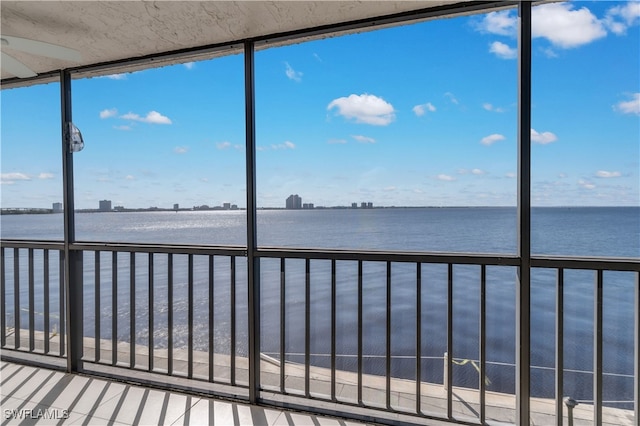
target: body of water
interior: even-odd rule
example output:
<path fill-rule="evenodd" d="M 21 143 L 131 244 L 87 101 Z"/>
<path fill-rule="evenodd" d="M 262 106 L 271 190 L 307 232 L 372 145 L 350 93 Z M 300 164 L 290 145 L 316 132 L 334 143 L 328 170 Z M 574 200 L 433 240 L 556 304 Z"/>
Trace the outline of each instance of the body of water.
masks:
<path fill-rule="evenodd" d="M 391 208 L 385 209 L 259 210 L 258 215 L 258 245 L 273 246 L 515 254 L 517 246 L 516 208 Z M 76 214 L 77 240 L 86 241 L 244 245 L 246 241 L 246 215 L 244 211 L 213 211 L 209 212 L 153 212 Z M 542 255 L 640 257 L 640 208 L 534 208 L 532 212 L 532 253 Z M 610 405 L 633 408 L 633 294 L 635 282 L 634 273 L 605 272 L 604 329 L 605 401 L 630 401 Z M 592 400 L 593 312 L 594 272 L 565 270 L 565 393 L 579 400 Z M 515 301 L 516 267 L 487 267 L 487 375 L 489 391 L 515 392 Z M 536 269 L 532 270 L 532 390 L 534 396 L 554 396 L 555 315 L 555 270 Z M 442 357 L 446 349 L 447 265 L 422 265 L 422 327 L 423 381 L 442 382 Z M 392 264 L 392 373 L 397 377 L 415 378 L 416 264 Z M 363 270 L 363 337 L 366 373 L 385 374 L 386 275 L 385 262 L 365 262 Z M 455 265 L 453 270 L 454 358 L 477 360 L 479 341 L 480 266 Z M 186 256 L 174 255 L 174 305 L 167 306 L 167 255 L 154 256 L 154 339 L 157 347 L 166 345 L 166 313 L 171 309 L 175 316 L 174 346 L 186 346 Z M 357 262 L 337 261 L 337 336 L 338 368 L 356 370 L 357 338 Z M 311 363 L 329 367 L 330 339 L 330 261 L 311 261 Z M 286 352 L 288 361 L 303 361 L 305 310 L 305 261 L 289 260 L 286 265 Z M 262 306 L 262 352 L 277 354 L 280 350 L 280 264 L 278 259 L 261 260 Z M 94 313 L 94 256 L 85 254 L 85 335 L 92 337 L 96 318 L 101 320 L 101 338 L 111 339 L 111 253 L 101 254 L 101 313 Z M 2 238 L 62 240 L 62 215 L 2 215 Z M 216 352 L 229 353 L 230 259 L 225 257 L 215 258 L 214 312 Z M 208 258 L 196 255 L 194 265 L 195 319 L 196 346 L 205 351 L 208 347 Z M 147 326 L 149 307 L 147 285 L 148 257 L 136 256 L 136 335 L 139 344 L 147 344 L 149 333 Z M 247 339 L 246 314 L 246 260 L 238 257 L 236 266 L 237 354 L 246 355 Z M 129 340 L 129 254 L 120 254 L 118 276 L 118 339 Z M 478 375 L 470 363 L 454 367 L 454 385 L 477 387 Z M 6 315 L 12 316 L 13 286 L 8 285 Z M 54 311 L 58 300 L 53 277 L 51 303 Z M 23 260 L 20 273 L 23 280 L 29 275 Z M 27 291 L 24 284 L 21 305 L 26 305 Z M 12 251 L 6 253 L 7 265 L 11 265 Z M 22 323 L 28 324 L 28 317 L 23 312 Z M 9 269 L 6 282 L 12 282 Z M 43 303 L 39 294 L 36 305 Z"/>

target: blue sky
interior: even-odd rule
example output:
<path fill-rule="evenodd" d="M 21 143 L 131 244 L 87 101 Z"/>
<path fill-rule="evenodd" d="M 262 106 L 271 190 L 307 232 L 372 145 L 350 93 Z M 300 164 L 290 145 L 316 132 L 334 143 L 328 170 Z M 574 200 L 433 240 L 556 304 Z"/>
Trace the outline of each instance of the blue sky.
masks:
<path fill-rule="evenodd" d="M 372 201 L 375 205 L 446 206 L 472 205 L 507 206 L 516 204 L 517 109 L 516 10 L 427 22 L 256 51 L 256 110 L 258 206 L 283 208 L 286 197 L 294 192 L 317 206 L 349 205 L 353 202 Z M 76 208 L 96 208 L 102 198 L 127 207 L 218 205 L 228 201 L 245 207 L 244 154 L 244 90 L 242 54 L 126 74 L 73 81 L 73 122 L 83 131 L 85 150 L 74 155 Z M 533 8 L 532 202 L 534 206 L 597 205 L 640 205 L 640 2 L 593 2 L 552 3 Z M 58 84 L 52 84 L 2 91 L 2 207 L 50 207 L 53 202 L 62 201 Z"/>

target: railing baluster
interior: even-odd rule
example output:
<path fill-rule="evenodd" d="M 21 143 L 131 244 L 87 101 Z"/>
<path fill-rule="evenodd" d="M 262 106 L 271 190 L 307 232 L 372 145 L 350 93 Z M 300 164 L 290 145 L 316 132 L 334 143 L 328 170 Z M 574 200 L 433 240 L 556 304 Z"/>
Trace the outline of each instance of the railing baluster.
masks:
<path fill-rule="evenodd" d="M 479 333 L 480 337 L 479 358 L 479 378 L 480 400 L 480 423 L 485 425 L 486 411 L 485 396 L 486 388 L 485 384 L 486 372 L 486 265 L 481 265 L 480 294 L 480 306 Z"/>
<path fill-rule="evenodd" d="M 564 280 L 564 269 L 559 267 L 557 271 L 556 290 L 556 328 L 555 332 L 556 340 L 555 379 L 555 393 L 556 415 L 556 426 L 563 426 L 563 409 L 564 405 L 563 401 L 564 393 L 563 387 L 564 369 Z"/>
<path fill-rule="evenodd" d="M 214 382 L 214 338 L 215 340 L 214 331 L 215 306 L 214 299 L 214 256 L 210 254 L 208 258 L 209 288 L 208 287 L 209 295 L 209 321 L 208 325 L 209 361 L 209 382 Z"/>
<path fill-rule="evenodd" d="M 308 399 L 310 397 L 310 393 L 309 389 L 310 385 L 310 319 L 310 300 L 311 296 L 310 287 L 310 259 L 306 257 L 305 262 L 305 386 L 305 395 Z"/>
<path fill-rule="evenodd" d="M 230 299 L 231 306 L 230 307 L 231 324 L 230 325 L 231 329 L 230 333 L 231 343 L 230 348 L 231 352 L 230 365 L 230 380 L 232 385 L 236 384 L 235 374 L 236 366 L 236 257 L 231 255 L 231 268 Z"/>
<path fill-rule="evenodd" d="M 188 301 L 187 307 L 188 315 L 188 354 L 187 377 L 191 379 L 193 376 L 193 321 L 194 323 L 193 314 L 193 305 L 194 301 L 193 297 L 194 289 L 193 290 L 194 282 L 194 265 L 193 254 L 188 254 L 188 261 Z"/>
<path fill-rule="evenodd" d="M 418 262 L 416 265 L 416 414 L 422 414 L 421 405 L 422 360 L 422 276 L 422 265 Z"/>
<path fill-rule="evenodd" d="M 101 322 L 101 305 L 100 301 L 101 295 L 101 273 L 100 271 L 101 267 L 100 265 L 101 251 L 95 251 L 94 256 L 94 289 L 95 297 L 94 301 L 95 329 L 95 353 L 94 359 L 96 363 L 100 361 L 101 350 L 100 339 L 101 334 L 100 330 Z"/>
<path fill-rule="evenodd" d="M 155 282 L 154 277 L 154 253 L 150 252 L 148 255 L 148 310 L 149 314 L 148 321 L 148 333 L 149 337 L 148 350 L 148 371 L 152 372 L 154 369 L 154 348 L 155 344 L 154 339 L 154 330 L 155 326 L 154 315 L 155 308 L 154 299 L 154 286 Z"/>
<path fill-rule="evenodd" d="M 280 259 L 280 391 L 285 394 L 285 367 L 286 323 L 286 274 L 285 259 L 284 257 Z"/>
<path fill-rule="evenodd" d="M 447 418 L 452 419 L 452 406 L 453 402 L 452 398 L 453 376 L 453 327 L 453 264 L 449 263 L 447 273 L 447 353 L 446 376 L 447 380 L 446 384 L 447 400 Z"/>
<path fill-rule="evenodd" d="M 593 388 L 594 410 L 594 424 L 602 425 L 602 395 L 603 385 L 602 381 L 603 365 L 603 338 L 602 334 L 603 328 L 603 270 L 597 270 L 596 274 L 594 294 L 594 347 Z"/>
<path fill-rule="evenodd" d="M 112 255 L 112 288 L 111 292 L 112 304 L 112 313 L 111 311 L 112 319 L 112 359 L 111 363 L 114 367 L 116 365 L 118 360 L 117 345 L 117 340 L 118 320 L 117 316 L 118 310 L 117 311 L 118 305 L 117 297 L 118 285 L 118 252 L 113 250 Z"/>
<path fill-rule="evenodd" d="M 0 246 L 0 311 L 0 347 L 6 347 L 6 292 L 5 269 L 5 248 Z"/>
<path fill-rule="evenodd" d="M 130 297 L 130 360 L 129 364 L 131 369 L 135 368 L 136 358 L 136 271 L 135 252 L 130 252 L 130 292 L 129 290 Z"/>
<path fill-rule="evenodd" d="M 59 252 L 59 330 L 59 345 L 60 343 L 59 353 L 61 357 L 65 355 L 65 350 L 66 346 L 65 341 L 65 293 L 64 279 L 65 273 L 65 253 L 62 249 Z"/>
<path fill-rule="evenodd" d="M 33 353 L 35 346 L 35 288 L 34 265 L 34 249 L 30 248 L 28 251 L 28 283 L 29 323 L 29 351 Z"/>
<path fill-rule="evenodd" d="M 167 262 L 167 269 L 168 297 L 167 301 L 168 305 L 167 312 L 167 342 L 168 346 L 167 365 L 167 374 L 172 376 L 173 370 L 173 295 L 173 254 L 169 252 Z"/>
<path fill-rule="evenodd" d="M 362 394 L 362 375 L 363 371 L 362 366 L 363 344 L 363 277 L 363 264 L 362 260 L 358 260 L 358 270 L 357 287 L 358 299 L 357 316 L 358 314 L 357 323 L 357 330 L 358 334 L 357 339 L 357 401 L 358 405 L 363 405 Z"/>
<path fill-rule="evenodd" d="M 386 405 L 387 409 L 391 410 L 391 318 L 392 320 L 391 313 L 392 308 L 391 305 L 391 262 L 387 260 L 386 265 L 386 338 L 386 358 L 385 362 L 386 380 Z"/>
<path fill-rule="evenodd" d="M 44 353 L 48 354 L 50 350 L 50 281 L 49 272 L 50 268 L 49 263 L 49 249 L 43 249 L 43 297 L 44 321 L 43 325 L 44 331 Z M 4 303 L 1 304 L 4 312 Z"/>
<path fill-rule="evenodd" d="M 19 254 L 19 249 L 15 247 L 14 252 L 14 336 L 15 340 L 14 341 L 15 349 L 18 349 L 20 346 L 20 328 L 21 324 L 20 311 L 20 293 Z"/>
<path fill-rule="evenodd" d="M 336 400 L 336 260 L 332 258 L 331 263 L 331 400 L 335 402 Z"/>

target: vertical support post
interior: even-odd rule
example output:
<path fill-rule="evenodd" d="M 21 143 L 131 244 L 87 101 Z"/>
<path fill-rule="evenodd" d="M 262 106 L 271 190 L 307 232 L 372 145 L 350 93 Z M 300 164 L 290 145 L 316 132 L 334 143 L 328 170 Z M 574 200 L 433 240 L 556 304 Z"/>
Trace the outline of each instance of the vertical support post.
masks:
<path fill-rule="evenodd" d="M 531 2 L 525 1 L 520 1 L 518 7 L 518 144 L 518 187 L 517 206 L 518 240 L 518 255 L 520 263 L 516 288 L 516 423 L 522 425 L 528 425 L 530 421 L 530 282 L 531 268 L 530 225 L 531 203 L 530 199 L 531 183 L 531 61 Z"/>
<path fill-rule="evenodd" d="M 422 264 L 418 262 L 416 265 L 416 414 L 422 414 L 421 405 L 421 394 L 422 372 L 422 274 Z"/>
<path fill-rule="evenodd" d="M 62 153 L 63 181 L 64 223 L 64 283 L 66 304 L 67 342 L 67 373 L 81 371 L 81 360 L 83 348 L 83 295 L 82 252 L 71 249 L 71 245 L 75 242 L 75 227 L 73 165 L 73 155 L 69 149 L 69 125 L 72 121 L 71 92 L 71 79 L 69 71 L 60 70 L 61 101 Z"/>
<path fill-rule="evenodd" d="M 556 293 L 556 344 L 555 365 L 556 421 L 556 426 L 563 426 L 563 420 L 564 372 L 564 283 L 564 268 L 559 268 L 557 272 Z"/>
<path fill-rule="evenodd" d="M 594 292 L 594 347 L 593 370 L 593 397 L 594 419 L 594 424 L 601 425 L 603 420 L 602 415 L 603 389 L 603 270 L 597 270 L 595 275 Z"/>
<path fill-rule="evenodd" d="M 95 345 L 94 362 L 100 362 L 101 350 L 101 332 L 100 328 L 101 324 L 101 265 L 100 261 L 101 259 L 101 251 L 95 251 L 94 258 L 94 314 L 95 340 L 94 347 Z"/>
<path fill-rule="evenodd" d="M 255 110 L 254 51 L 255 47 L 253 41 L 246 41 L 244 46 L 245 98 L 246 153 L 247 236 L 248 325 L 249 341 L 249 403 L 255 403 L 259 401 L 260 376 L 260 260 L 256 255 L 257 244 L 256 183 Z"/>
<path fill-rule="evenodd" d="M 447 271 L 447 351 L 445 355 L 445 375 L 443 380 L 447 396 L 447 419 L 453 419 L 453 389 L 453 322 L 453 264 L 449 263 Z"/>
<path fill-rule="evenodd" d="M 479 372 L 480 412 L 479 419 L 481 424 L 486 424 L 486 338 L 486 265 L 481 265 L 480 290 L 480 304 L 479 309 L 480 313 L 479 330 L 480 341 L 479 350 Z"/>
<path fill-rule="evenodd" d="M 136 264 L 135 259 L 136 253 L 131 251 L 130 256 L 130 277 L 129 298 L 130 310 L 129 314 L 130 318 L 130 355 L 129 368 L 135 368 L 136 356 L 136 284 Z"/>
<path fill-rule="evenodd" d="M 7 310 L 6 303 L 6 297 L 5 295 L 6 291 L 5 270 L 5 248 L 0 246 L 0 348 L 6 346 L 6 314 Z M 49 331 L 46 327 L 45 332 Z M 44 353 L 48 353 L 47 349 Z"/>

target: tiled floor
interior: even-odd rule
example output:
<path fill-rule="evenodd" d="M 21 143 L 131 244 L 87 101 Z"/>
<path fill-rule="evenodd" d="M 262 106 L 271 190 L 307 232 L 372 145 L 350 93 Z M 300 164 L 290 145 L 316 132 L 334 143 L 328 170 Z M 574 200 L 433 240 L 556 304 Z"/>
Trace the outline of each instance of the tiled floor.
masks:
<path fill-rule="evenodd" d="M 66 374 L 62 372 L 5 362 L 0 362 L 2 425 L 141 425 L 315 425 L 357 426 L 361 423 L 248 405 L 192 396 L 184 394 L 153 389 L 84 376 Z"/>

